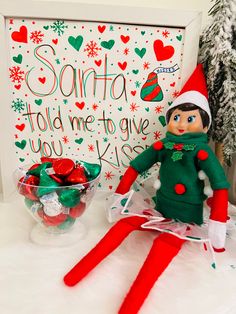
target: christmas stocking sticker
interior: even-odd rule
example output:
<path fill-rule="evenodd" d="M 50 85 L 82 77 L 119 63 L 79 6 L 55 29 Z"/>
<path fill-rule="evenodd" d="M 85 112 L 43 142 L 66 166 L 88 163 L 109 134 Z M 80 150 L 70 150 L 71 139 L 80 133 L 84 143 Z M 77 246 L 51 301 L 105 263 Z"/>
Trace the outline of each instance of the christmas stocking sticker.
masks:
<path fill-rule="evenodd" d="M 143 86 L 142 85 L 140 96 L 142 100 L 152 102 L 158 102 L 163 100 L 163 93 L 161 88 L 159 84 L 158 83 L 158 78 L 157 74 L 162 73 L 172 73 L 178 70 L 179 68 L 177 64 L 176 64 L 172 67 L 167 68 L 163 67 L 158 67 L 155 69 L 149 74 L 147 79 Z"/>

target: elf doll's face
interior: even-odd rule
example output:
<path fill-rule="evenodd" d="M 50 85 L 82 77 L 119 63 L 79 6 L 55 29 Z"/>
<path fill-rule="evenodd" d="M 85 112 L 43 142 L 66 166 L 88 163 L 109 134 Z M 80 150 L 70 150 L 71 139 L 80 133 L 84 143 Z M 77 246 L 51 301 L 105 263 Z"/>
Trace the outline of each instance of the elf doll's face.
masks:
<path fill-rule="evenodd" d="M 182 135 L 186 133 L 193 132 L 202 132 L 206 133 L 207 131 L 207 127 L 203 128 L 203 125 L 201 116 L 198 110 L 182 111 L 178 109 L 175 109 L 171 115 L 167 127 L 167 131 L 168 131 L 175 135 Z"/>

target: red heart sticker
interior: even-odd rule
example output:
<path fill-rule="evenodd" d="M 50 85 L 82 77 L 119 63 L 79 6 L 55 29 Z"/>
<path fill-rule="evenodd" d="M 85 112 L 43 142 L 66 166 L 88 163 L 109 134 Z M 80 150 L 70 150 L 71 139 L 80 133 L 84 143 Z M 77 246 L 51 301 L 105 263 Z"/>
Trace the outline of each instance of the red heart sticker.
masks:
<path fill-rule="evenodd" d="M 20 83 L 19 85 L 14 85 L 14 86 L 18 91 L 21 87 Z"/>
<path fill-rule="evenodd" d="M 84 108 L 85 104 L 84 102 L 78 103 L 80 102 L 76 102 L 75 104 L 77 107 L 78 108 L 81 110 Z"/>
<path fill-rule="evenodd" d="M 169 85 L 172 87 L 176 86 L 175 85 L 175 82 L 174 82 Z"/>
<path fill-rule="evenodd" d="M 19 31 L 14 31 L 11 35 L 12 39 L 17 42 L 27 43 L 28 42 L 27 37 L 27 28 L 25 26 L 21 26 Z"/>
<path fill-rule="evenodd" d="M 136 91 L 134 90 L 135 91 L 131 91 L 131 95 L 134 96 L 136 95 Z"/>
<path fill-rule="evenodd" d="M 39 77 L 38 79 L 43 85 L 45 83 L 46 79 L 45 77 Z"/>
<path fill-rule="evenodd" d="M 153 46 L 157 61 L 163 61 L 171 58 L 173 55 L 175 51 L 173 46 L 164 46 L 162 40 L 155 40 Z"/>
<path fill-rule="evenodd" d="M 15 126 L 19 131 L 23 131 L 25 127 L 25 124 L 21 124 L 19 125 L 15 125 Z"/>
<path fill-rule="evenodd" d="M 101 34 L 102 33 L 105 31 L 106 27 L 105 25 L 101 26 L 101 25 L 98 26 L 98 30 Z"/>
<path fill-rule="evenodd" d="M 58 42 L 58 39 L 52 39 L 52 41 L 56 46 Z"/>
<path fill-rule="evenodd" d="M 98 66 L 100 66 L 102 62 L 102 60 L 95 60 L 95 64 Z"/>
<path fill-rule="evenodd" d="M 127 66 L 127 62 L 123 62 L 123 63 L 118 62 L 118 66 L 123 70 L 125 70 Z"/>
<path fill-rule="evenodd" d="M 126 36 L 122 35 L 120 37 L 122 41 L 122 42 L 126 44 L 130 39 L 130 36 Z"/>

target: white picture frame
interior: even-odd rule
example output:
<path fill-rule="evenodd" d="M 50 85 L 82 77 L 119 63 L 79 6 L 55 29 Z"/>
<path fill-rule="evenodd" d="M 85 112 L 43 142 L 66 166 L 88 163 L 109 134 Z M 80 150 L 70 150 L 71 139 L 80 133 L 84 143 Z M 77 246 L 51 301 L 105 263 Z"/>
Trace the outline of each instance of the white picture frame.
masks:
<path fill-rule="evenodd" d="M 107 23 L 135 25 L 140 26 L 152 27 L 156 26 L 161 27 L 171 27 L 184 29 L 183 58 L 181 69 L 181 78 L 180 87 L 182 86 L 195 67 L 197 62 L 198 48 L 201 25 L 201 12 L 168 10 L 153 8 L 128 7 L 118 6 L 55 2 L 48 2 L 6 1 L 1 1 L 0 6 L 0 36 L 1 40 L 0 51 L 0 73 L 1 81 L 0 86 L 1 104 L 0 123 L 1 127 L 0 138 L 0 156 L 1 166 L 0 170 L 1 178 L 1 189 L 4 199 L 10 196 L 15 187 L 12 178 L 13 170 L 16 169 L 14 140 L 10 131 L 9 126 L 13 123 L 13 117 L 10 110 L 10 98 L 9 75 L 8 71 L 9 65 L 9 43 L 6 33 L 6 20 L 10 18 L 19 19 L 23 18 L 28 19 L 49 20 L 53 19 L 69 21 L 77 21 Z"/>

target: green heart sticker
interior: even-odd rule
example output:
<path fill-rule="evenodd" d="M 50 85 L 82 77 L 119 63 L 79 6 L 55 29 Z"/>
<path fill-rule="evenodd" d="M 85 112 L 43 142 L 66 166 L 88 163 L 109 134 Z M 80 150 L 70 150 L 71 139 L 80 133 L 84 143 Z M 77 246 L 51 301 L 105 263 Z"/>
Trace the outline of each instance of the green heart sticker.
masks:
<path fill-rule="evenodd" d="M 139 70 L 133 70 L 131 71 L 135 74 L 138 74 L 139 72 Z"/>
<path fill-rule="evenodd" d="M 165 127 L 166 125 L 166 120 L 164 116 L 159 116 L 159 118 L 158 119 L 162 126 Z"/>
<path fill-rule="evenodd" d="M 121 200 L 120 204 L 123 206 L 125 206 L 126 202 L 127 204 L 128 198 L 125 198 Z"/>
<path fill-rule="evenodd" d="M 42 103 L 42 99 L 36 99 L 35 102 L 39 107 Z"/>
<path fill-rule="evenodd" d="M 144 56 L 146 52 L 146 48 L 138 49 L 140 48 L 135 48 L 135 52 L 140 58 L 144 58 L 142 57 Z"/>
<path fill-rule="evenodd" d="M 49 26 L 43 26 L 44 29 L 47 30 L 49 29 Z"/>
<path fill-rule="evenodd" d="M 102 41 L 101 44 L 102 47 L 110 50 L 113 46 L 114 46 L 115 42 L 114 40 L 110 40 L 108 41 Z"/>
<path fill-rule="evenodd" d="M 22 56 L 21 54 L 17 54 L 19 55 L 16 57 L 17 56 L 13 57 L 13 61 L 19 64 L 23 63 L 22 62 L 23 57 Z"/>
<path fill-rule="evenodd" d="M 178 39 L 176 40 L 181 41 L 182 39 L 182 35 L 179 35 L 175 37 Z"/>
<path fill-rule="evenodd" d="M 26 160 L 23 158 L 19 158 L 20 162 L 24 162 Z"/>
<path fill-rule="evenodd" d="M 145 108 L 145 109 L 148 113 L 150 109 L 149 108 L 149 107 Z"/>
<path fill-rule="evenodd" d="M 79 51 L 81 46 L 83 42 L 83 37 L 79 35 L 79 36 L 76 37 L 76 38 L 72 36 L 69 36 L 68 41 L 73 48 L 78 51 Z"/>
<path fill-rule="evenodd" d="M 19 148 L 23 150 L 25 148 L 26 144 L 26 140 L 22 140 L 21 142 L 15 142 L 15 145 Z"/>
<path fill-rule="evenodd" d="M 145 33 L 145 31 L 141 31 L 141 35 L 144 35 Z"/>
<path fill-rule="evenodd" d="M 75 142 L 75 143 L 80 144 L 83 142 L 83 138 L 78 138 L 80 139 L 76 139 Z"/>
<path fill-rule="evenodd" d="M 122 111 L 122 107 L 118 107 L 118 110 L 121 111 Z"/>

